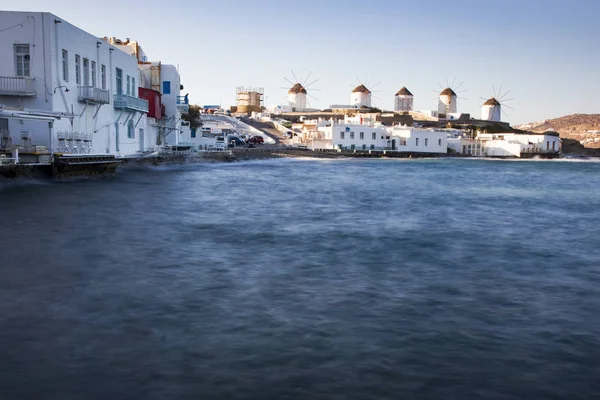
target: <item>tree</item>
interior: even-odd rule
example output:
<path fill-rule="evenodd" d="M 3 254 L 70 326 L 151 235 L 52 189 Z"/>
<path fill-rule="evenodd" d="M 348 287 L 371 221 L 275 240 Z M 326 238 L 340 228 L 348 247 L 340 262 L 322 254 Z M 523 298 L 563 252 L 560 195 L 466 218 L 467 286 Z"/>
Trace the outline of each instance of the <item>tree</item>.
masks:
<path fill-rule="evenodd" d="M 197 129 L 197 128 L 202 126 L 202 122 L 200 118 L 200 106 L 196 105 L 191 105 L 190 104 L 188 113 L 182 114 L 182 120 L 186 121 L 190 123 L 190 128 L 193 129 Z"/>

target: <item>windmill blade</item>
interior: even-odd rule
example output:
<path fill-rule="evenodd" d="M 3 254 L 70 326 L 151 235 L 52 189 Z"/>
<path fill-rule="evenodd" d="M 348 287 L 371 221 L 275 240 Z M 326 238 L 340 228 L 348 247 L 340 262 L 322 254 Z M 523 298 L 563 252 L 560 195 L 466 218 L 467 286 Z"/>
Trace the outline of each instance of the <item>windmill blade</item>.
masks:
<path fill-rule="evenodd" d="M 502 108 L 507 108 L 511 110 L 514 110 L 514 108 L 504 104 L 501 104 Z"/>
<path fill-rule="evenodd" d="M 292 82 L 290 82 L 292 81 L 284 77 L 285 80 L 293 86 L 295 84 Z"/>
<path fill-rule="evenodd" d="M 512 90 L 512 89 L 508 91 L 506 93 L 500 97 L 499 101 L 503 100 Z"/>
<path fill-rule="evenodd" d="M 356 76 L 357 82 L 358 80 L 359 85 L 362 84 L 362 83 L 359 78 L 360 77 Z"/>
<path fill-rule="evenodd" d="M 487 101 L 488 99 L 481 97 L 478 98 L 485 101 Z"/>
<path fill-rule="evenodd" d="M 309 90 L 312 92 L 313 91 L 321 91 L 321 89 L 314 88 Z"/>
<path fill-rule="evenodd" d="M 299 82 L 298 79 L 294 73 L 294 72 L 295 71 L 291 70 L 293 76 L 297 83 Z"/>
<path fill-rule="evenodd" d="M 318 99 L 310 94 L 307 94 L 307 95 L 315 100 L 319 100 Z"/>
<path fill-rule="evenodd" d="M 380 80 L 377 84 L 373 85 L 371 89 L 369 90 L 374 91 L 372 89 L 376 88 L 377 86 L 381 84 L 381 82 Z"/>
<path fill-rule="evenodd" d="M 306 87 L 306 82 L 308 82 L 312 73 L 312 71 L 310 71 L 307 77 L 302 83 L 303 86 Z"/>
<path fill-rule="evenodd" d="M 317 79 L 307 85 L 302 85 L 306 88 L 308 88 L 315 83 L 319 81 L 319 79 Z"/>
<path fill-rule="evenodd" d="M 300 75 L 301 77 L 299 81 L 297 82 L 300 83 L 303 81 L 303 70 L 301 69 Z"/>
<path fill-rule="evenodd" d="M 499 94 L 503 93 L 502 92 L 503 85 L 501 85 L 499 90 L 498 93 Z"/>
<path fill-rule="evenodd" d="M 439 82 L 436 82 L 437 84 L 442 90 L 445 89 Z"/>
<path fill-rule="evenodd" d="M 508 119 L 508 114 L 503 110 L 501 110 L 502 114 L 504 114 Z"/>
<path fill-rule="evenodd" d="M 449 87 L 450 86 L 449 81 L 447 76 L 446 78 L 446 87 Z"/>
<path fill-rule="evenodd" d="M 508 99 L 504 99 L 501 101 L 505 102 L 514 100 L 516 98 L 512 98 Z"/>
<path fill-rule="evenodd" d="M 287 87 L 280 87 L 280 89 L 282 89 L 287 90 L 291 88 Z"/>
<path fill-rule="evenodd" d="M 462 82 L 456 87 L 455 91 L 460 89 L 461 87 L 464 83 L 464 81 L 460 81 Z"/>
<path fill-rule="evenodd" d="M 454 85 L 456 81 L 456 77 L 454 77 L 452 83 L 450 87 L 454 87 Z"/>
<path fill-rule="evenodd" d="M 498 96 L 496 92 L 494 84 L 492 84 L 494 98 L 496 98 L 497 100 Z"/>

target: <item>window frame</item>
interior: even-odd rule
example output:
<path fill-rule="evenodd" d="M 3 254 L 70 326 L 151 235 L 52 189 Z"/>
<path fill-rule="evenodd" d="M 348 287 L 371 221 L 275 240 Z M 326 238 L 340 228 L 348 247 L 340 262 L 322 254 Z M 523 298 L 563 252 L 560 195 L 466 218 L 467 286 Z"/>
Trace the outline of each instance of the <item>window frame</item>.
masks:
<path fill-rule="evenodd" d="M 69 59 L 68 50 L 62 49 L 62 69 L 63 69 L 62 73 L 62 77 L 64 82 L 69 82 Z"/>
<path fill-rule="evenodd" d="M 106 90 L 106 66 L 103 64 L 101 64 L 101 88 L 104 90 Z"/>
<path fill-rule="evenodd" d="M 15 71 L 15 77 L 31 77 L 31 49 L 30 44 L 20 43 L 15 43 L 13 48 Z M 21 48 L 27 48 L 26 52 L 18 50 Z M 22 70 L 19 74 L 19 65 L 21 63 Z M 27 73 L 25 72 L 27 68 Z"/>
<path fill-rule="evenodd" d="M 78 85 L 81 85 L 81 59 L 80 55 L 76 54 L 75 55 L 75 77 L 76 81 L 74 82 Z"/>
<path fill-rule="evenodd" d="M 91 86 L 95 88 L 97 84 L 97 78 L 96 80 L 97 72 L 97 66 L 95 61 L 91 61 Z"/>
<path fill-rule="evenodd" d="M 121 95 L 123 94 L 123 70 L 117 67 L 115 69 L 115 78 L 116 90 L 116 94 Z"/>

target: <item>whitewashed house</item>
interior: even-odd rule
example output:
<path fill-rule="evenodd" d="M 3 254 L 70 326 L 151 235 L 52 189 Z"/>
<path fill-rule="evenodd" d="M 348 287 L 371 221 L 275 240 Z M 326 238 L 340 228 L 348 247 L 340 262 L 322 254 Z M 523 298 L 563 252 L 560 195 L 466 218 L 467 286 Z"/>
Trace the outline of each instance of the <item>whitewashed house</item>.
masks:
<path fill-rule="evenodd" d="M 403 152 L 420 153 L 446 154 L 448 149 L 447 132 L 442 130 L 427 129 L 410 127 L 402 126 L 404 127 L 395 127 L 391 128 L 392 136 L 392 141 L 394 145 L 394 150 Z"/>
<path fill-rule="evenodd" d="M 154 91 L 154 94 L 144 90 L 145 95 L 152 96 L 154 95 L 155 99 L 150 98 L 150 105 L 156 103 L 162 106 L 162 114 L 152 113 L 151 120 L 148 125 L 151 139 L 159 145 L 167 144 L 176 145 L 189 139 L 189 133 L 182 126 L 182 120 L 181 116 L 189 111 L 189 97 L 180 95 L 183 87 L 177 66 L 165 64 L 159 61 L 149 61 L 143 49 L 138 42 L 127 39 L 123 41 L 114 37 L 104 38 L 118 48 L 136 58 L 138 63 L 140 87 Z"/>
<path fill-rule="evenodd" d="M 0 54 L 9 55 L 0 59 L 0 130 L 8 130 L 13 145 L 34 146 L 47 146 L 50 151 L 62 153 L 111 154 L 122 156 L 133 155 L 141 149 L 140 140 L 146 129 L 146 114 L 148 110 L 148 102 L 138 97 L 139 76 L 136 59 L 106 42 L 82 30 L 51 13 L 1 11 L 0 16 Z"/>

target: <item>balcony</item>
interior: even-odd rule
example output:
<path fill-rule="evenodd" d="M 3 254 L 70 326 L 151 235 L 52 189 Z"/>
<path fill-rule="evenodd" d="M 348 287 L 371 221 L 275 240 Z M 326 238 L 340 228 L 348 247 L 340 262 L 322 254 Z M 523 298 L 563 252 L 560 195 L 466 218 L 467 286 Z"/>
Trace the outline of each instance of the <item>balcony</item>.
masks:
<path fill-rule="evenodd" d="M 143 99 L 124 94 L 116 94 L 114 96 L 113 107 L 116 109 L 124 109 L 128 111 L 134 111 L 148 113 L 149 109 L 148 101 Z"/>
<path fill-rule="evenodd" d="M 189 111 L 189 102 L 188 95 L 184 96 L 177 96 L 177 109 L 183 112 L 185 112 Z"/>
<path fill-rule="evenodd" d="M 78 86 L 78 101 L 83 103 L 98 104 L 109 104 L 110 102 L 109 91 L 97 88 L 90 86 Z"/>
<path fill-rule="evenodd" d="M 10 96 L 31 97 L 36 97 L 35 84 L 35 79 L 28 77 L 8 77 L 0 76 L 0 95 Z"/>

